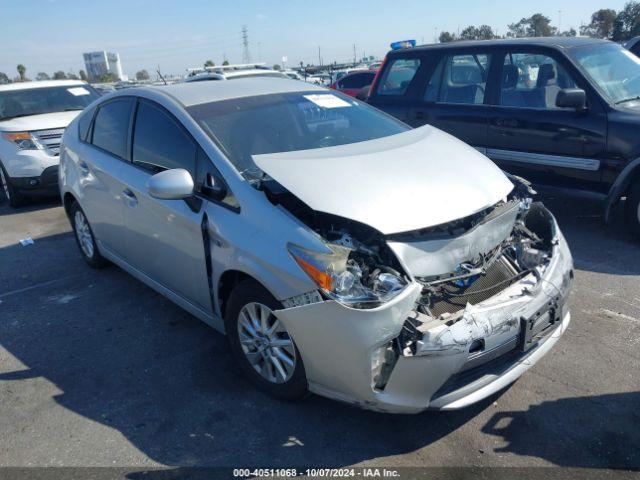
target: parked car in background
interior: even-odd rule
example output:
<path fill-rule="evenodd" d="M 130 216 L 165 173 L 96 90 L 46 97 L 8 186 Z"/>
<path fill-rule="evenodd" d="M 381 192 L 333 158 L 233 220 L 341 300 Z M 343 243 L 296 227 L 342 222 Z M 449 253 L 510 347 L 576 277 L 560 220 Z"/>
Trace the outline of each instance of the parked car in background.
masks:
<path fill-rule="evenodd" d="M 332 89 L 340 91 L 350 96 L 355 97 L 364 86 L 371 85 L 375 76 L 375 71 L 356 71 L 344 76 L 329 86 Z"/>
<path fill-rule="evenodd" d="M 633 53 L 637 56 L 640 57 L 640 36 L 636 37 L 635 37 L 624 44 L 624 47 Z"/>
<path fill-rule="evenodd" d="M 25 82 L 0 85 L 0 182 L 5 196 L 13 207 L 21 205 L 27 196 L 46 195 L 54 195 L 58 193 L 57 171 L 59 162 L 59 150 L 60 140 L 66 127 L 86 106 L 99 97 L 98 93 L 85 82 L 73 80 L 55 80 L 51 81 Z"/>
<path fill-rule="evenodd" d="M 64 134 L 60 170 L 61 195 L 83 258 L 94 268 L 110 260 L 229 337 L 233 357 L 250 380 L 261 389 L 280 398 L 299 399 L 309 391 L 367 408 L 391 412 L 417 412 L 426 408 L 453 409 L 468 406 L 509 385 L 553 347 L 571 321 L 566 301 L 572 278 L 572 256 L 553 216 L 539 203 L 531 204 L 527 185 L 515 177 L 510 178 L 479 152 L 431 126 L 413 129 L 390 116 L 338 92 L 297 81 L 249 77 L 233 82 L 199 82 L 158 87 L 143 87 L 105 97 L 88 107 Z"/>
<path fill-rule="evenodd" d="M 306 81 L 313 84 L 320 85 L 329 85 L 331 82 L 331 76 L 327 74 L 318 74 L 314 75 L 311 75 L 306 77 Z"/>
<path fill-rule="evenodd" d="M 289 77 L 283 73 L 269 68 L 260 62 L 259 64 L 243 64 L 219 66 L 189 69 L 188 75 L 184 78 L 184 82 L 194 82 L 216 80 L 230 80 L 249 77 L 269 77 L 287 79 Z"/>
<path fill-rule="evenodd" d="M 351 73 L 359 71 L 367 71 L 369 67 L 363 66 L 358 66 L 351 68 L 347 68 L 331 71 L 331 83 L 335 83 L 343 77 Z"/>
<path fill-rule="evenodd" d="M 291 79 L 296 80 L 304 81 L 304 78 L 297 71 L 293 70 L 287 70 L 289 69 L 285 70 L 282 70 L 281 73 L 282 73 Z"/>
<path fill-rule="evenodd" d="M 604 218 L 608 221 L 612 207 L 625 196 L 625 215 L 630 229 L 640 236 L 640 59 L 619 45 L 608 41 L 585 38 L 553 37 L 428 45 L 389 52 L 385 62 L 368 94 L 368 102 L 414 127 L 430 124 L 450 133 L 484 153 L 505 170 L 531 180 L 536 184 L 591 191 L 601 195 L 604 201 Z"/>

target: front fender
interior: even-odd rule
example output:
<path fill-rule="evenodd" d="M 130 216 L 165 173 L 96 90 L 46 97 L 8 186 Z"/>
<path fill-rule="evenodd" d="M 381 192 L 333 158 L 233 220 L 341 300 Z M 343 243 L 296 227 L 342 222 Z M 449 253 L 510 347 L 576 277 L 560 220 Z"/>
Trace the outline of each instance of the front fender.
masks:
<path fill-rule="evenodd" d="M 640 158 L 636 158 L 627 164 L 623 170 L 621 171 L 611 187 L 605 201 L 604 212 L 604 217 L 605 223 L 609 223 L 611 209 L 618 201 L 624 193 L 632 180 L 640 171 Z"/>

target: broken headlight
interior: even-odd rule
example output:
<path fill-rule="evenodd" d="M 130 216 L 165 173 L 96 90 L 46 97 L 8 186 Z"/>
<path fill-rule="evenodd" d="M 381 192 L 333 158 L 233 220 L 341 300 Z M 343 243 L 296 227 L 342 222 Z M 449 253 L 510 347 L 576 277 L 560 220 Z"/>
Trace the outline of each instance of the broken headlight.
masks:
<path fill-rule="evenodd" d="M 394 298 L 408 284 L 402 275 L 391 268 L 379 265 L 372 259 L 359 254 L 348 248 L 333 244 L 326 244 L 331 253 L 322 253 L 309 250 L 293 244 L 288 244 L 288 250 L 298 264 L 328 297 L 346 305 L 358 308 L 373 308 Z"/>

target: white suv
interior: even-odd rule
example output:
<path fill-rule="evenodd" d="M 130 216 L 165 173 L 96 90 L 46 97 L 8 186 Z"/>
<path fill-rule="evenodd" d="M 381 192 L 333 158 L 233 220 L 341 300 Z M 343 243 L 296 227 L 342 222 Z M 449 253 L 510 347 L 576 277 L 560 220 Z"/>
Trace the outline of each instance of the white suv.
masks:
<path fill-rule="evenodd" d="M 58 80 L 54 81 L 28 82 L 0 85 L 0 184 L 11 206 L 18 206 L 23 202 L 25 195 L 56 195 L 58 191 L 57 172 L 59 161 L 59 147 L 62 134 L 70 122 L 88 105 L 100 96 L 87 82 L 72 80 Z"/>

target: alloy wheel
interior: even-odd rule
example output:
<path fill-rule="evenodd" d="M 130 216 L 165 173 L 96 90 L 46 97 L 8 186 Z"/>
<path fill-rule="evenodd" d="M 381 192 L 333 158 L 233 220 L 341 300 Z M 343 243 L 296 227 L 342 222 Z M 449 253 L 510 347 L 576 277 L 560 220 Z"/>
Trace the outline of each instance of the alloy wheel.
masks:
<path fill-rule="evenodd" d="M 291 379 L 294 373 L 296 365 L 296 351 L 292 340 L 284 326 L 268 307 L 259 303 L 253 302 L 245 305 L 240 311 L 237 324 L 239 338 L 243 353 L 255 371 L 263 378 L 271 383 L 284 383 Z"/>
<path fill-rule="evenodd" d="M 75 212 L 74 220 L 75 232 L 81 248 L 84 253 L 88 258 L 92 258 L 94 253 L 94 246 L 92 234 L 88 223 L 83 213 L 79 210 Z"/>

